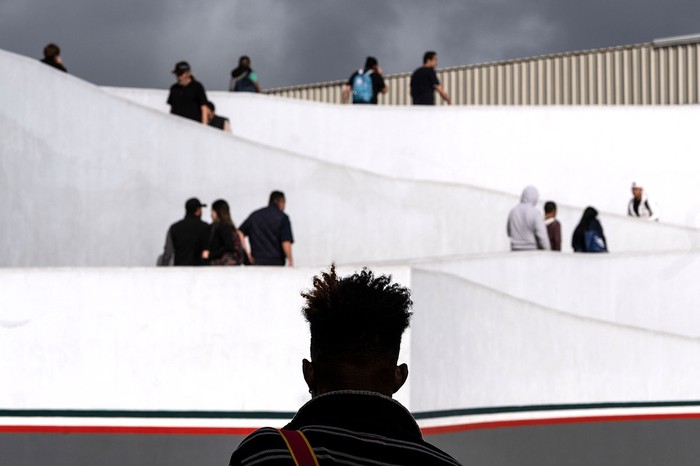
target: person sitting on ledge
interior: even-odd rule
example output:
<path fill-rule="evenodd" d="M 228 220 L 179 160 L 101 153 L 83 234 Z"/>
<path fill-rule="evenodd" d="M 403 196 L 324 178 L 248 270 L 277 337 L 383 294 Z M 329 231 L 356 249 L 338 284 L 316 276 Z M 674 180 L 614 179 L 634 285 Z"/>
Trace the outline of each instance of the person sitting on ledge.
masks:
<path fill-rule="evenodd" d="M 268 427 L 259 429 L 244 439 L 230 459 L 230 465 L 342 465 L 352 464 L 433 465 L 459 465 L 451 456 L 423 440 L 419 427 L 409 411 L 391 397 L 405 384 L 408 374 L 407 364 L 397 365 L 402 335 L 409 324 L 412 303 L 409 290 L 391 281 L 391 276 L 376 276 L 367 269 L 343 278 L 337 276 L 335 266 L 331 264 L 330 271 L 313 278 L 313 288 L 302 294 L 306 301 L 302 311 L 310 326 L 310 360 L 302 359 L 302 373 L 312 397 L 296 414 L 290 423 L 281 430 Z"/>

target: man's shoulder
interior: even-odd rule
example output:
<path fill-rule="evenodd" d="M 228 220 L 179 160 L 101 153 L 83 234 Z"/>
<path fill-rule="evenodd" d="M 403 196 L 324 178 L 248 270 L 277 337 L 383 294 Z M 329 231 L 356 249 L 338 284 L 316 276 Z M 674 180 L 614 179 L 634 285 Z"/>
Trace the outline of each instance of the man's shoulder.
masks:
<path fill-rule="evenodd" d="M 253 456 L 257 457 L 255 461 L 264 464 L 286 464 L 285 460 L 292 461 L 284 440 L 277 429 L 269 427 L 263 427 L 253 432 L 244 439 L 233 453 L 230 460 L 230 465 L 234 466 L 242 464 Z"/>
<path fill-rule="evenodd" d="M 434 68 L 425 66 L 420 66 L 422 67 L 418 67 L 413 73 L 414 75 L 419 74 L 432 74 L 433 71 L 434 73 Z"/>
<path fill-rule="evenodd" d="M 185 227 L 185 226 L 189 227 L 204 228 L 210 225 L 199 218 L 193 217 L 186 217 L 172 224 L 170 228 L 172 229 L 175 228 Z"/>

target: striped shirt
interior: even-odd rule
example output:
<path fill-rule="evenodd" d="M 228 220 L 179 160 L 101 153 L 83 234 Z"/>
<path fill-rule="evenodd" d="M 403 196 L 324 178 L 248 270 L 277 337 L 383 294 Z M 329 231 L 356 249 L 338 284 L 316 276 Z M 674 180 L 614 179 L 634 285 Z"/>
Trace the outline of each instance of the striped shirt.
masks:
<path fill-rule="evenodd" d="M 371 466 L 386 465 L 460 465 L 451 456 L 423 440 L 419 427 L 410 413 L 399 403 L 391 398 L 376 393 L 352 391 L 340 391 L 326 394 L 313 398 L 300 409 L 285 429 L 302 431 L 313 449 L 320 466 L 343 465 Z M 287 466 L 295 464 L 280 433 L 274 428 L 263 428 L 257 430 L 243 440 L 230 459 L 230 466 Z"/>

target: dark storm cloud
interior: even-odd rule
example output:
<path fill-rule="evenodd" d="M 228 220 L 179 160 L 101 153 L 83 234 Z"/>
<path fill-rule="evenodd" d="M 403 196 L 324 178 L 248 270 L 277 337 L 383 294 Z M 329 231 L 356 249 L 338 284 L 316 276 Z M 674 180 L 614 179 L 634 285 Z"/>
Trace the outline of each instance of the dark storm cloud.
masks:
<path fill-rule="evenodd" d="M 190 61 L 197 77 L 210 89 L 226 89 L 229 73 L 241 53 L 250 55 L 264 87 L 346 79 L 370 54 L 377 56 L 385 73 L 408 72 L 419 66 L 424 50 L 438 50 L 441 66 L 452 66 L 550 53 L 646 42 L 656 38 L 700 32 L 700 3 L 695 0 L 576 1 L 566 0 L 415 0 L 204 0 L 198 1 L 164 0 L 105 2 L 97 0 L 0 0 L 0 48 L 37 58 L 48 41 L 60 43 L 69 72 L 100 85 L 165 88 L 174 80 L 169 72 L 176 61 L 183 59 Z"/>

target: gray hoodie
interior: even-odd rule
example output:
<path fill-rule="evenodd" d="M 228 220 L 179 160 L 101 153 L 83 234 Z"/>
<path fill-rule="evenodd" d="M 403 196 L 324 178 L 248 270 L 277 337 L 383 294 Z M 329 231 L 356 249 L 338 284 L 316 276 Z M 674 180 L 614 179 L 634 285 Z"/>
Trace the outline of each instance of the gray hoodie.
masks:
<path fill-rule="evenodd" d="M 520 250 L 534 250 L 539 249 L 550 250 L 550 244 L 542 212 L 535 207 L 539 196 L 537 189 L 532 186 L 527 186 L 523 191 L 520 203 L 510 211 L 507 224 L 507 233 L 511 241 L 511 250 L 515 251 Z"/>

